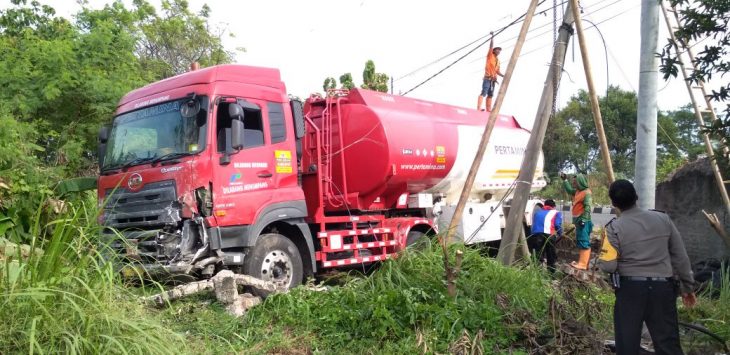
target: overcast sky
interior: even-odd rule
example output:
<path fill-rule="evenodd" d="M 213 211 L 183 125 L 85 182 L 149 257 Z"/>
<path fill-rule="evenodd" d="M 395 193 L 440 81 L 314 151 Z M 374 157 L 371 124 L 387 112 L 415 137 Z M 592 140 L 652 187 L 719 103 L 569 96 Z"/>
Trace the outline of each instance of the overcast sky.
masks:
<path fill-rule="evenodd" d="M 290 93 L 304 98 L 313 92 L 322 91 L 323 78 L 351 71 L 357 85 L 361 83 L 364 62 L 373 59 L 377 70 L 395 78 L 395 94 L 407 91 L 445 67 L 476 46 L 472 46 L 432 65 L 424 66 L 493 31 L 497 31 L 523 14 L 527 9 L 530 1 L 447 1 L 425 0 L 418 1 L 366 0 L 254 1 L 190 0 L 191 8 L 197 12 L 205 2 L 212 8 L 211 22 L 233 33 L 235 37 L 224 39 L 228 49 L 243 47 L 246 51 L 237 55 L 237 63 L 279 68 Z M 640 0 L 582 0 L 584 19 L 595 23 L 605 39 L 605 47 L 597 30 L 586 22 L 588 44 L 596 89 L 603 95 L 608 84 L 634 91 L 638 91 L 640 35 Z M 526 128 L 531 128 L 545 80 L 552 51 L 553 37 L 553 1 L 545 0 L 533 21 L 502 107 L 502 113 L 514 115 Z M 485 45 L 408 95 L 416 98 L 474 108 L 481 84 L 487 46 Z M 558 98 L 558 107 L 562 107 L 579 89 L 587 89 L 578 44 L 570 42 Z M 676 78 L 668 83 L 659 78 L 658 104 L 661 110 L 672 110 L 690 102 L 684 83 Z M 503 47 L 501 55 L 502 72 L 506 71 L 521 24 L 515 24 L 495 38 L 495 45 Z M 69 16 L 79 9 L 75 1 L 41 1 L 50 4 L 63 16 Z M 659 37 L 660 50 L 667 36 L 666 27 L 661 17 Z M 557 10 L 559 21 L 565 9 L 565 1 L 557 0 Z M 90 7 L 101 7 L 108 1 L 90 0 Z"/>

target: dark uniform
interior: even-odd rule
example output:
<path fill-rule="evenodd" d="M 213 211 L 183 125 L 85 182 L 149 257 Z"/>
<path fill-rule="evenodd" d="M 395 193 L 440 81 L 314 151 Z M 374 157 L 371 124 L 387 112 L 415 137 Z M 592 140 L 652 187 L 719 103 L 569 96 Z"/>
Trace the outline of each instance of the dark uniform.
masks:
<path fill-rule="evenodd" d="M 606 226 L 607 235 L 599 265 L 603 271 L 619 274 L 620 286 L 615 290 L 614 323 L 617 352 L 618 355 L 635 354 L 639 352 L 642 325 L 645 321 L 652 338 L 656 354 L 683 354 L 679 340 L 676 301 L 678 295 L 674 280 L 675 274 L 678 279 L 682 295 L 691 293 L 694 282 L 690 263 L 681 236 L 669 216 L 661 212 L 645 210 L 634 207 L 621 212 L 621 215 Z"/>

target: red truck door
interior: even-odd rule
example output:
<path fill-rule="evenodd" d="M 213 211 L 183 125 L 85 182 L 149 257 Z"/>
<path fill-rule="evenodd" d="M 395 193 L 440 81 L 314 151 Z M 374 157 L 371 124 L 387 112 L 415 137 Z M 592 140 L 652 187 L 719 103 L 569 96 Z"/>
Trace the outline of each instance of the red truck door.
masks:
<path fill-rule="evenodd" d="M 238 103 L 244 108 L 244 147 L 236 152 L 231 146 L 231 118 L 228 113 L 230 102 L 219 102 L 216 107 L 216 125 L 215 144 L 217 159 L 213 161 L 214 167 L 214 184 L 213 189 L 214 213 L 220 226 L 252 224 L 258 209 L 270 203 L 272 196 L 272 190 L 276 189 L 274 153 L 267 130 L 268 124 L 265 102 L 251 99 L 238 99 Z M 230 158 L 230 162 L 225 162 L 226 154 Z"/>

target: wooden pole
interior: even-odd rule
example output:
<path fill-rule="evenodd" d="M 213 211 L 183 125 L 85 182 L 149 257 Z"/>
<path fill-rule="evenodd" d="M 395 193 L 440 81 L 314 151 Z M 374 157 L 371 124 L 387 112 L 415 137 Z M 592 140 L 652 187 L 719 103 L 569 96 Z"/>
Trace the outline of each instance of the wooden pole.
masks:
<path fill-rule="evenodd" d="M 585 74 L 588 87 L 594 121 L 596 127 L 600 148 L 601 154 L 604 164 L 604 168 L 606 172 L 609 186 L 615 179 L 610 153 L 608 147 L 602 120 L 599 103 L 596 92 L 592 76 L 592 71 L 585 39 L 585 33 L 582 24 L 580 13 L 578 6 L 578 0 L 572 0 L 572 8 L 581 55 Z M 606 234 L 605 229 L 601 235 L 600 245 L 603 245 Z M 593 265 L 595 265 L 601 253 L 595 253 L 593 260 Z M 594 267 L 591 272 L 592 277 L 596 271 Z"/>
<path fill-rule="evenodd" d="M 483 158 L 500 109 L 508 88 L 510 80 L 519 56 L 523 45 L 538 2 L 537 0 L 532 0 L 530 4 L 513 52 L 510 58 L 495 104 L 494 109 L 490 112 L 489 119 L 478 148 L 477 153 L 468 174 L 453 216 L 445 236 L 442 237 L 442 245 L 446 270 L 447 284 L 447 288 L 450 296 L 455 297 L 455 289 L 454 274 L 448 265 L 448 251 L 447 247 L 459 224 L 479 167 Z"/>
<path fill-rule="evenodd" d="M 709 134 L 705 132 L 701 133 L 705 146 L 706 151 L 709 159 L 718 190 L 723 201 L 726 212 L 730 217 L 730 198 L 725 187 L 725 183 L 716 161 L 714 152 Z M 682 73 L 691 101 L 695 113 L 695 117 L 700 128 L 705 126 L 705 122 L 696 99 L 692 91 L 692 85 L 689 79 L 684 62 L 680 59 L 680 72 Z M 679 46 L 679 42 L 674 33 L 664 2 L 662 0 L 661 7 L 674 49 L 677 56 L 681 59 L 681 54 Z"/>
<path fill-rule="evenodd" d="M 540 102 L 538 106 L 536 116 L 517 180 L 514 195 L 505 225 L 505 229 L 499 249 L 498 258 L 504 265 L 511 265 L 514 260 L 516 244 L 518 240 L 520 231 L 523 227 L 522 222 L 527 202 L 534 177 L 537 164 L 551 112 L 555 89 L 560 79 L 566 52 L 567 44 L 572 33 L 573 16 L 571 10 L 572 6 L 569 2 L 564 17 L 555 47 L 550 67 L 548 72 Z"/>
<path fill-rule="evenodd" d="M 608 186 L 615 180 L 610 153 L 608 147 L 602 120 L 599 103 L 592 76 L 591 64 L 588 55 L 588 51 L 578 5 L 578 0 L 572 0 L 572 11 L 575 22 L 580 50 L 589 93 L 594 122 L 596 126 L 598 139 L 606 173 L 608 177 Z"/>
<path fill-rule="evenodd" d="M 728 248 L 730 248 L 730 236 L 725 230 L 723 224 L 719 220 L 717 216 L 713 213 L 709 214 L 704 210 L 701 211 L 705 216 L 715 231 L 716 231 Z"/>

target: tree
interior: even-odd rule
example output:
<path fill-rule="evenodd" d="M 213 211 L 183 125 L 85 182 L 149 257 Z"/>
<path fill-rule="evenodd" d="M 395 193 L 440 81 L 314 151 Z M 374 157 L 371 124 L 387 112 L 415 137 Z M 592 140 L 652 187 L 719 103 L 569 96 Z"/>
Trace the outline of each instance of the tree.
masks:
<path fill-rule="evenodd" d="M 696 159 L 700 155 L 705 154 L 704 143 L 700 135 L 700 128 L 690 103 L 675 111 L 670 111 L 666 113 L 668 117 L 676 127 L 676 136 L 680 151 L 686 154 L 687 160 L 692 161 Z"/>
<path fill-rule="evenodd" d="M 571 99 L 566 107 L 558 112 L 550 122 L 545 140 L 544 148 L 546 170 L 550 172 L 558 172 L 554 169 L 574 168 L 579 171 L 588 172 L 595 170 L 600 154 L 598 147 L 598 140 L 594 123 L 588 94 L 585 90 L 581 90 Z M 616 87 L 610 87 L 607 96 L 599 98 L 604 127 L 615 173 L 633 176 L 633 161 L 635 152 L 634 139 L 635 141 L 637 100 L 635 93 L 624 91 Z"/>
<path fill-rule="evenodd" d="M 137 43 L 135 52 L 141 61 L 142 66 L 158 74 L 160 79 L 186 72 L 192 62 L 198 62 L 203 66 L 208 66 L 232 62 L 234 53 L 224 49 L 222 45 L 222 38 L 227 30 L 219 28 L 213 28 L 208 21 L 210 12 L 210 8 L 205 4 L 199 13 L 195 14 L 190 10 L 186 0 L 163 0 L 161 4 L 162 16 L 157 15 L 154 8 L 144 0 L 136 0 L 135 4 L 140 15 L 139 26 L 142 35 Z"/>
<path fill-rule="evenodd" d="M 375 72 L 375 63 L 371 60 L 369 60 L 365 63 L 365 67 L 363 71 L 363 84 L 359 86 L 364 89 L 365 89 L 383 92 L 388 92 L 388 83 L 389 77 L 385 74 Z M 351 73 L 346 73 L 339 76 L 340 88 L 345 89 L 352 89 L 356 87 Z M 332 77 L 326 77 L 323 83 L 323 88 L 325 92 L 329 90 L 337 87 L 337 81 Z"/>
<path fill-rule="evenodd" d="M 97 11 L 83 7 L 73 22 L 56 16 L 54 9 L 37 1 L 13 0 L 13 6 L 0 11 L 0 79 L 0 100 L 6 113 L 21 121 L 31 123 L 38 132 L 38 145 L 44 149 L 35 152 L 45 164 L 63 166 L 68 175 L 92 173 L 95 162 L 96 133 L 101 125 L 109 122 L 118 101 L 126 92 L 150 82 L 179 72 L 183 62 L 189 59 L 200 59 L 203 64 L 231 60 L 225 54 L 218 35 L 207 32 L 207 8 L 198 16 L 189 12 L 186 1 L 178 0 L 164 3 L 164 17 L 157 16 L 153 7 L 144 0 L 135 0 L 133 8 L 126 8 L 121 1 L 116 1 Z M 169 59 L 178 59 L 169 66 L 161 61 Z M 155 51 L 145 51 L 140 48 L 155 48 Z"/>
<path fill-rule="evenodd" d="M 337 85 L 337 80 L 331 77 L 326 77 L 323 84 L 323 89 L 326 93 L 329 90 L 335 89 Z"/>
<path fill-rule="evenodd" d="M 341 84 L 341 88 L 344 89 L 353 89 L 355 86 L 351 73 L 346 73 L 342 75 L 339 78 Z"/>
<path fill-rule="evenodd" d="M 365 69 L 363 71 L 363 83 L 360 88 L 376 91 L 383 92 L 388 92 L 388 82 L 389 78 L 386 74 L 380 73 L 375 72 L 375 65 L 372 60 L 368 60 L 365 65 Z"/>
<path fill-rule="evenodd" d="M 730 1 L 708 1 L 670 0 L 671 5 L 677 9 L 680 22 L 679 27 L 674 33 L 677 39 L 686 45 L 702 41 L 703 47 L 699 49 L 695 57 L 694 70 L 690 71 L 689 80 L 692 84 L 709 81 L 712 77 L 723 77 L 730 72 L 730 32 L 727 27 L 730 20 Z M 709 122 L 703 129 L 711 134 L 726 147 L 730 141 L 730 105 L 724 103 L 730 98 L 730 81 L 726 81 L 717 88 L 711 88 L 710 98 L 723 106 L 724 114 L 715 122 Z M 665 80 L 677 76 L 680 69 L 678 55 L 669 39 L 659 56 L 661 60 L 660 70 L 664 75 Z M 722 154 L 716 154 L 721 162 L 727 163 L 727 158 Z"/>
<path fill-rule="evenodd" d="M 545 171 L 555 177 L 558 171 L 572 169 L 588 173 L 600 170 L 600 154 L 595 125 L 587 92 L 580 90 L 569 102 L 566 107 L 559 111 L 549 123 L 543 147 L 545 158 Z M 619 176 L 630 177 L 634 175 L 635 140 L 636 134 L 637 98 L 635 93 L 610 86 L 607 96 L 598 98 L 615 174 Z M 699 139 L 696 132 L 692 131 L 693 127 L 690 113 L 685 109 L 660 114 L 658 120 L 659 130 L 657 146 L 658 150 L 658 165 L 661 172 L 657 175 L 660 179 L 688 158 L 695 158 L 699 152 L 696 145 Z"/>

